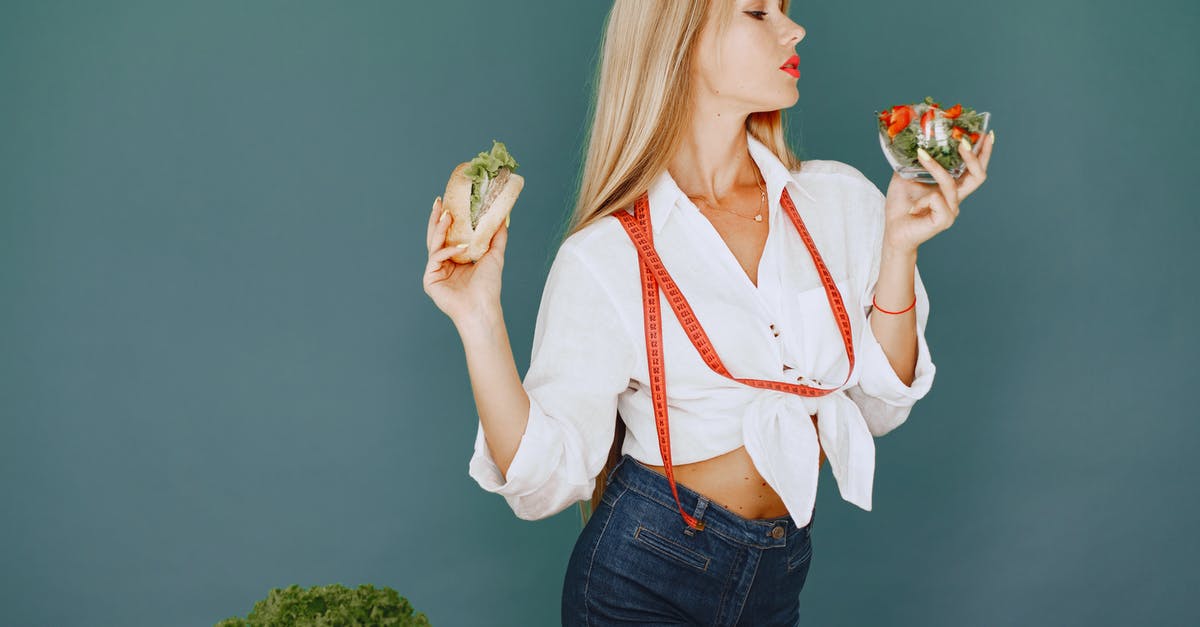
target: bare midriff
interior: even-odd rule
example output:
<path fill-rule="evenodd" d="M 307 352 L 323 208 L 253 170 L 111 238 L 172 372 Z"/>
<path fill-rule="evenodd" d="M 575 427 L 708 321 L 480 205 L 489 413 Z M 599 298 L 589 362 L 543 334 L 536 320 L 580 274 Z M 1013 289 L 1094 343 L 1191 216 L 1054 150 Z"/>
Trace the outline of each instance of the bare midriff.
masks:
<path fill-rule="evenodd" d="M 678 465 L 672 463 L 672 470 L 676 482 L 707 497 L 711 501 L 746 519 L 775 518 L 785 516 L 788 512 L 780 497 L 759 473 L 743 445 L 728 453 L 694 463 Z M 665 467 L 638 462 L 643 465 L 666 477 Z"/>

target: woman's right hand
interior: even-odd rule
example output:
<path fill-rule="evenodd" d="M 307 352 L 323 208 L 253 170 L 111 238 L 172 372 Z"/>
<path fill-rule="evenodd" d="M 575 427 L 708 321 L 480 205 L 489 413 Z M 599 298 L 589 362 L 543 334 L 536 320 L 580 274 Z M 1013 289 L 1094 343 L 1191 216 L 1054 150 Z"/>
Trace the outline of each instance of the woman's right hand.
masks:
<path fill-rule="evenodd" d="M 423 279 L 424 290 L 441 310 L 458 326 L 464 321 L 489 307 L 499 307 L 503 261 L 508 232 L 507 224 L 502 224 L 493 236 L 488 251 L 473 263 L 457 263 L 449 258 L 462 250 L 458 247 L 445 245 L 446 235 L 453 218 L 449 212 L 443 210 L 440 196 L 434 202 L 427 232 L 427 246 L 429 253 Z"/>

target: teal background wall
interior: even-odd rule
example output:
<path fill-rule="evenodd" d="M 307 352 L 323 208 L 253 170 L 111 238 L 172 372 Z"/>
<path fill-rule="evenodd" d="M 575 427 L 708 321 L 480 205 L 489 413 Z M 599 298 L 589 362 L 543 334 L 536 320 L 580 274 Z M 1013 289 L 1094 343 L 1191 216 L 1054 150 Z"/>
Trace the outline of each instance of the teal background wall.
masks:
<path fill-rule="evenodd" d="M 206 625 L 246 612 L 273 587 L 371 583 L 395 588 L 437 625 L 557 625 L 562 575 L 580 523 L 576 507 L 545 521 L 523 522 L 466 475 L 477 420 L 459 337 L 421 289 L 427 216 L 452 167 L 499 139 L 510 146 L 528 180 L 513 217 L 502 298 L 519 371 L 525 373 L 541 286 L 577 182 L 590 75 L 608 2 L 158 2 L 0 2 L 0 622 L 9 625 Z M 806 29 L 799 103 L 789 111 L 792 139 L 803 157 L 846 160 L 885 188 L 889 175 L 869 118 L 879 107 L 928 96 L 991 111 L 998 142 L 986 185 L 965 201 L 956 225 L 921 247 L 919 265 L 934 305 L 927 336 L 939 368 L 936 385 L 901 429 L 879 440 L 874 512 L 842 502 L 829 471 L 822 477 L 813 566 L 801 601 L 807 625 L 1199 625 L 1196 454 L 1200 420 L 1191 396 L 1197 351 L 1196 147 L 1200 10 L 1183 0 L 965 2 L 921 8 L 881 1 L 797 3 L 790 12 Z"/>

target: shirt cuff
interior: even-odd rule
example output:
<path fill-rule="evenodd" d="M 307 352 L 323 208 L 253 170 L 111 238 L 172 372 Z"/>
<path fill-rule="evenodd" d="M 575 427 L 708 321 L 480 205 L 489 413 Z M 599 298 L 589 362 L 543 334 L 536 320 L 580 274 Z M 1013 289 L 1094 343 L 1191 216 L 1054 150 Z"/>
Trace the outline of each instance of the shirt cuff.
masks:
<path fill-rule="evenodd" d="M 559 464 L 563 453 L 559 427 L 541 409 L 534 398 L 530 395 L 530 411 L 526 428 L 507 473 L 507 480 L 492 457 L 481 421 L 478 425 L 473 455 L 469 463 L 469 474 L 486 491 L 509 497 L 525 496 L 531 494 L 548 481 Z"/>
<path fill-rule="evenodd" d="M 868 395 L 898 407 L 910 407 L 927 394 L 932 385 L 936 368 L 931 359 L 927 342 L 923 332 L 917 332 L 918 350 L 915 377 L 911 385 L 905 385 L 896 373 L 880 344 L 874 335 L 868 316 L 863 333 L 860 378 L 858 384 L 862 391 Z"/>

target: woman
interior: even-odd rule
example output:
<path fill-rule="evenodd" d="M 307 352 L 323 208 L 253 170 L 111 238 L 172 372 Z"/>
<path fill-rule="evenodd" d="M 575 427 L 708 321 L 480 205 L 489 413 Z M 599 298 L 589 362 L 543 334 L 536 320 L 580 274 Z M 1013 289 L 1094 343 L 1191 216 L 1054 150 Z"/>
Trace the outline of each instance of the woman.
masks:
<path fill-rule="evenodd" d="M 798 101 L 796 72 L 786 69 L 806 31 L 787 16 L 788 1 L 616 0 L 608 17 L 583 180 L 569 231 L 552 264 L 536 322 L 530 366 L 523 383 L 517 372 L 500 308 L 500 279 L 508 230 L 501 226 L 487 254 L 471 266 L 446 261 L 456 250 L 444 245 L 448 221 L 437 199 L 430 216 L 425 291 L 454 322 L 463 340 L 480 421 L 469 473 L 485 489 L 502 495 L 520 519 L 546 518 L 590 497 L 593 511 L 573 550 L 563 585 L 563 624 L 665 623 L 792 625 L 799 619 L 799 596 L 812 560 L 811 536 L 818 469 L 827 454 L 843 498 L 869 510 L 874 463 L 873 439 L 900 425 L 932 383 L 934 369 L 923 335 L 930 305 L 916 268 L 917 247 L 953 223 L 961 200 L 984 182 L 992 137 L 977 156 L 963 149 L 969 171 L 958 181 L 930 161 L 939 189 L 893 176 L 886 197 L 856 169 L 838 161 L 798 161 L 785 142 L 781 111 Z M 734 377 L 767 379 L 821 389 L 820 395 L 804 396 L 751 387 L 713 370 L 671 309 L 661 306 L 670 445 L 658 432 L 651 390 L 638 251 L 616 212 L 646 210 L 655 250 L 722 361 Z M 840 305 L 846 333 L 836 321 Z"/>

